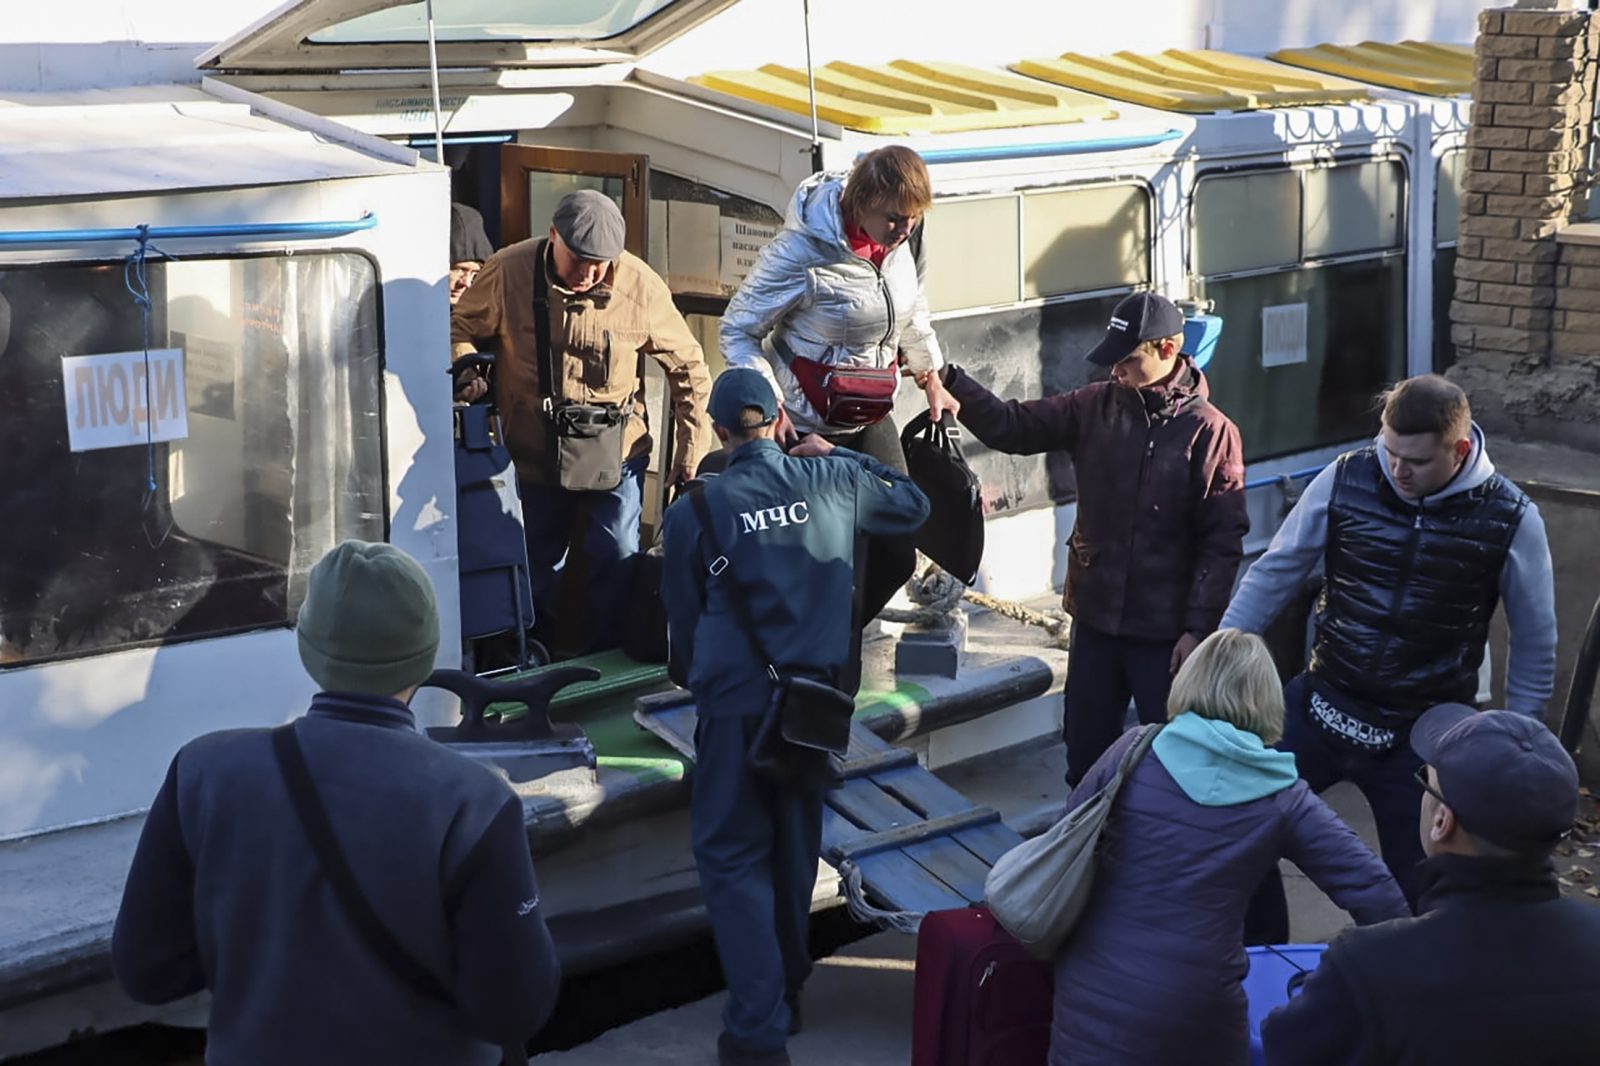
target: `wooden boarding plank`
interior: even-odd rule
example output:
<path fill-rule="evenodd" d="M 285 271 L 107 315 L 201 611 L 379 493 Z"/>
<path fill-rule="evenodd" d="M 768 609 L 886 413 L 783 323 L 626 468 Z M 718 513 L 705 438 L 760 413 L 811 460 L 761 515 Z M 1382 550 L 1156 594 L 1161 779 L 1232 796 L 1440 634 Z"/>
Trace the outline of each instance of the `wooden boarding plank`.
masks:
<path fill-rule="evenodd" d="M 985 898 L 985 881 L 992 867 L 951 838 L 945 837 L 920 842 L 903 847 L 902 852 L 924 869 L 931 873 L 957 893 L 968 903 L 981 903 Z"/>
<path fill-rule="evenodd" d="M 960 894 L 901 851 L 889 851 L 866 856 L 857 865 L 873 897 L 890 908 L 916 912 L 959 906 Z M 865 832 L 826 805 L 823 812 L 823 856 L 831 862 L 837 845 L 865 836 Z"/>

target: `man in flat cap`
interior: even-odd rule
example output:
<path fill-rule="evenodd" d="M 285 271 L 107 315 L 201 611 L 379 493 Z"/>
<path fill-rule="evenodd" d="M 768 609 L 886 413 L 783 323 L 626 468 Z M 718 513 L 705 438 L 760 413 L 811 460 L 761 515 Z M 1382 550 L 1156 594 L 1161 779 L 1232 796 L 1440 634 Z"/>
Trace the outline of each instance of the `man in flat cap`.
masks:
<path fill-rule="evenodd" d="M 518 475 L 536 609 L 546 636 L 555 612 L 558 577 L 581 591 L 583 635 L 574 631 L 578 618 L 562 619 L 561 638 L 572 650 L 586 651 L 616 643 L 628 569 L 622 563 L 638 551 L 644 477 L 651 446 L 644 396 L 644 357 L 654 358 L 665 370 L 674 408 L 676 449 L 661 471 L 671 484 L 688 479 L 713 441 L 704 413 L 711 383 L 701 348 L 673 303 L 667 285 L 644 261 L 624 250 L 626 227 L 618 205 L 598 190 L 578 190 L 560 200 L 547 235 L 517 243 L 494 254 L 452 309 L 452 357 L 457 358 L 483 348 L 496 355 L 496 399 Z M 483 382 L 468 380 L 461 397 L 482 395 Z"/>
<path fill-rule="evenodd" d="M 1419 916 L 1346 931 L 1334 940 L 1299 995 L 1269 1015 L 1262 1028 L 1266 1061 L 1287 1066 L 1332 1066 L 1350 1063 L 1432 1066 L 1498 1066 L 1509 1063 L 1558 1063 L 1592 1058 L 1600 1044 L 1600 908 L 1562 897 L 1551 853 L 1573 828 L 1581 804 L 1577 769 L 1556 738 L 1536 717 L 1509 711 L 1478 711 L 1461 704 L 1440 704 L 1422 714 L 1410 731 L 1409 744 L 1424 764 L 1418 771 L 1420 844 L 1427 857 L 1420 865 Z"/>

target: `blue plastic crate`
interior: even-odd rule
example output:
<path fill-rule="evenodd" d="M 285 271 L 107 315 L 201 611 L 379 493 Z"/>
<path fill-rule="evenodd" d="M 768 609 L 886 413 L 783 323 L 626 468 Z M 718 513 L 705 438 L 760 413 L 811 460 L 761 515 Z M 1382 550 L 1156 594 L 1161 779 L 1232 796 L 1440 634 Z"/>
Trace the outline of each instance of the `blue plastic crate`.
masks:
<path fill-rule="evenodd" d="M 1322 944 L 1279 945 L 1271 949 L 1264 947 L 1248 947 L 1249 969 L 1242 982 L 1248 1002 L 1252 1066 L 1266 1066 L 1261 1041 L 1261 1024 L 1269 1012 L 1289 999 L 1288 984 L 1300 969 L 1308 971 L 1315 969 L 1327 945 Z"/>

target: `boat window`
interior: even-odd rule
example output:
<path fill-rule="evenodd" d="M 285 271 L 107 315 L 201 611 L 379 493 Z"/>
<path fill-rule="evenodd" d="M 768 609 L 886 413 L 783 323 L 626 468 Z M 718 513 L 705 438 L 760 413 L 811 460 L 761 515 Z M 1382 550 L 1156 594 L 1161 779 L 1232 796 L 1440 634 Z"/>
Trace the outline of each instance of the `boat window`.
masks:
<path fill-rule="evenodd" d="M 121 262 L 10 267 L 0 274 L 0 296 L 9 312 L 10 330 L 0 341 L 0 498 L 14 521 L 0 560 L 0 661 L 8 665 L 289 624 L 297 613 L 309 567 L 329 548 L 346 537 L 382 539 L 385 533 L 378 286 L 373 263 L 358 254 L 299 254 L 288 256 L 150 262 L 149 356 L 145 354 L 146 320 L 128 293 Z"/>
<path fill-rule="evenodd" d="M 935 324 L 946 359 L 960 366 L 1003 399 L 1028 400 L 1063 393 L 1087 383 L 1094 368 L 1083 357 L 1104 335 L 1113 308 L 1125 294 L 1121 293 L 943 318 Z M 969 435 L 962 444 L 967 458 L 980 477 L 991 515 L 1072 502 L 1077 499 L 1075 474 L 1069 454 L 1064 451 L 1028 456 L 1010 455 L 991 450 Z M 907 417 L 926 404 L 917 390 L 904 389 L 900 416 Z"/>
<path fill-rule="evenodd" d="M 1284 266 L 1300 259 L 1301 191 L 1298 176 L 1294 171 L 1283 170 L 1201 178 L 1197 186 L 1194 199 L 1196 272 L 1211 275 Z"/>
<path fill-rule="evenodd" d="M 1452 340 L 1450 311 L 1455 285 L 1456 246 L 1465 164 L 1465 150 L 1455 149 L 1444 153 L 1438 162 L 1435 207 L 1435 243 L 1432 268 L 1433 342 L 1432 370 L 1442 373 L 1455 363 L 1456 350 Z"/>
<path fill-rule="evenodd" d="M 1149 281 L 1150 197 L 1140 186 L 1124 185 L 1030 193 L 1023 196 L 1023 230 L 1024 298 L 1030 298 L 1145 284 Z"/>
<path fill-rule="evenodd" d="M 601 40 L 618 35 L 669 7 L 676 0 L 433 0 L 436 39 L 440 42 Z M 312 44 L 420 43 L 428 40 L 425 3 L 415 2 L 357 16 L 308 35 Z"/>
<path fill-rule="evenodd" d="M 924 221 L 924 242 L 928 251 L 926 290 L 932 312 L 1016 303 L 1020 295 L 1019 255 L 1020 201 L 1016 195 L 938 201 Z"/>
<path fill-rule="evenodd" d="M 1404 177 L 1400 164 L 1391 160 L 1364 164 L 1317 169 L 1304 172 L 1304 244 L 1301 255 L 1310 260 L 1399 247 L 1402 239 L 1401 218 L 1401 195 Z"/>
<path fill-rule="evenodd" d="M 1457 238 L 1465 167 L 1465 153 L 1461 148 L 1444 153 L 1440 158 L 1437 169 L 1435 208 L 1435 244 L 1454 244 Z"/>
<path fill-rule="evenodd" d="M 1407 320 L 1403 211 L 1405 172 L 1398 162 L 1383 159 L 1321 168 L 1203 176 L 1196 187 L 1193 216 L 1197 295 L 1214 301 L 1226 324 L 1215 356 L 1207 368 L 1213 401 L 1239 425 L 1248 462 L 1360 439 L 1376 430 L 1374 395 L 1405 372 Z"/>
<path fill-rule="evenodd" d="M 1041 190 L 997 196 L 939 200 L 927 216 L 928 298 L 933 312 L 947 312 L 1144 285 L 1149 282 L 1150 194 L 1144 186 L 1126 184 Z"/>

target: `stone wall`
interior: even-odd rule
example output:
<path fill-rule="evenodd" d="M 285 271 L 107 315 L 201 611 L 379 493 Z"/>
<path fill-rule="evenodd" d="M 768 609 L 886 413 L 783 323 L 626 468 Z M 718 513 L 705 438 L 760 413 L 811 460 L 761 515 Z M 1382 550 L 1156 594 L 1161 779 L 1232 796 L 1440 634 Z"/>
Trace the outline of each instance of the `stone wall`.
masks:
<path fill-rule="evenodd" d="M 1600 242 L 1577 244 L 1585 227 L 1570 224 L 1583 215 L 1589 190 L 1597 72 L 1600 68 L 1600 20 L 1583 11 L 1503 9 L 1480 13 L 1473 95 L 1450 330 L 1459 363 L 1450 373 L 1470 391 L 1479 420 L 1492 432 L 1561 442 L 1600 452 Z"/>

